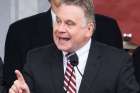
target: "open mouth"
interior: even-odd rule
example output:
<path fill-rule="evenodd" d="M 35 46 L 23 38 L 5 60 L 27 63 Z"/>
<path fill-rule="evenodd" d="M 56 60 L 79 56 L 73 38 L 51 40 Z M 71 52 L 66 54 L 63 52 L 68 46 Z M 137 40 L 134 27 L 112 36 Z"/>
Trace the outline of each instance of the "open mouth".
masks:
<path fill-rule="evenodd" d="M 68 41 L 70 40 L 70 38 L 64 37 L 60 37 L 59 40 Z"/>

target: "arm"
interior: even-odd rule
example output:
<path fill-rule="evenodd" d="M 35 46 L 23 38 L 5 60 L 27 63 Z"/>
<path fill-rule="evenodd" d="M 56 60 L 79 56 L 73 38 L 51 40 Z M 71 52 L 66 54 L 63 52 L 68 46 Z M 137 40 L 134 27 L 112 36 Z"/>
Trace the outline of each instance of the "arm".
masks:
<path fill-rule="evenodd" d="M 4 74 L 3 75 L 4 83 L 8 89 L 16 78 L 15 74 L 14 73 L 15 70 L 18 65 L 16 64 L 19 63 L 21 58 L 20 57 L 20 53 L 18 44 L 17 35 L 14 25 L 11 25 L 8 31 L 5 44 L 5 51 L 4 64 L 4 68 L 3 70 Z"/>
<path fill-rule="evenodd" d="M 28 37 L 26 33 L 26 31 L 27 30 L 23 29 L 27 27 L 22 24 L 18 22 L 17 22 L 13 24 L 9 27 L 9 28 L 6 39 L 5 46 L 5 51 L 4 64 L 5 62 L 4 67 L 4 72 L 3 70 L 4 74 L 3 73 L 4 84 L 5 84 L 7 88 L 11 88 L 10 87 L 13 83 L 13 82 L 16 78 L 15 74 L 14 73 L 15 69 L 22 70 L 24 63 L 25 65 L 26 56 L 26 52 L 28 48 L 29 44 L 28 46 L 29 41 Z"/>

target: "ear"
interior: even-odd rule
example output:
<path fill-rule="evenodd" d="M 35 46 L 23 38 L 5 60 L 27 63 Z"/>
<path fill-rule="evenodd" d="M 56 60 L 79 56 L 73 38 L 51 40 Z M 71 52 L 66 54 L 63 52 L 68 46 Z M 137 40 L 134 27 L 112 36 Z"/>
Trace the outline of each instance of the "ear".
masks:
<path fill-rule="evenodd" d="M 89 22 L 87 27 L 88 33 L 87 32 L 88 37 L 91 37 L 94 31 L 95 27 L 94 23 L 93 22 Z"/>

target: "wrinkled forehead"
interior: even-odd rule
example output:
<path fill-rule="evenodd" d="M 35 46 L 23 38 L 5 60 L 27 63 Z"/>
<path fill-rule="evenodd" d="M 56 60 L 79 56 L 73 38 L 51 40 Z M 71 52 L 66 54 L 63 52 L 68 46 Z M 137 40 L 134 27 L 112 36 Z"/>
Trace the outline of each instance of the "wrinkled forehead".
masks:
<path fill-rule="evenodd" d="M 59 7 L 57 12 L 56 13 L 57 18 L 61 19 L 62 20 L 72 20 L 74 22 L 82 22 L 83 24 L 82 20 L 83 21 L 85 22 L 86 20 L 85 13 L 84 15 L 84 10 L 80 7 L 73 5 L 60 4 L 62 5 Z"/>

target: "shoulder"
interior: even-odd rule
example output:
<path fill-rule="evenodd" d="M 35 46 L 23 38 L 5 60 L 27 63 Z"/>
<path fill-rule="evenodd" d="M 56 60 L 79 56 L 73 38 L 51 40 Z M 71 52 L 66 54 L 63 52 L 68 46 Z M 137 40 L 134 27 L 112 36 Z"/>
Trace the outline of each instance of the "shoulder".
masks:
<path fill-rule="evenodd" d="M 46 56 L 50 56 L 58 52 L 59 51 L 53 43 L 52 44 L 46 45 L 41 47 L 35 48 L 29 51 L 28 53 L 28 57 L 34 57 L 34 58 Z"/>
<path fill-rule="evenodd" d="M 96 30 L 98 30 L 94 32 L 97 33 L 94 35 L 96 36 L 96 34 L 103 33 L 106 33 L 108 30 L 108 32 L 107 36 L 111 37 L 112 37 L 112 35 L 116 37 L 117 35 L 118 37 L 118 33 L 120 38 L 121 34 L 120 29 L 117 22 L 114 18 L 111 17 L 98 14 L 95 15 L 96 25 Z M 100 34 L 97 38 L 100 36 L 101 36 L 105 37 L 105 35 L 104 34 L 102 35 Z M 106 39 L 107 38 L 109 37 L 106 37 Z"/>
<path fill-rule="evenodd" d="M 48 45 L 41 47 L 30 50 L 27 54 L 27 59 L 26 57 L 27 65 L 31 65 L 33 66 L 37 65 L 35 66 L 40 65 L 45 63 L 46 65 L 46 63 L 55 62 L 51 60 L 56 60 L 56 57 L 57 59 L 59 55 L 59 57 L 62 56 L 62 52 L 58 50 L 54 44 L 49 44 L 51 45 Z M 35 64 L 29 64 L 33 62 Z"/>
<path fill-rule="evenodd" d="M 99 46 L 98 47 L 101 51 L 107 53 L 105 52 L 109 53 L 120 54 L 125 55 L 123 54 L 128 55 L 128 54 L 125 50 L 114 47 L 107 44 L 102 43 L 97 41 L 95 41 L 95 46 Z"/>
<path fill-rule="evenodd" d="M 133 68 L 133 62 L 132 58 L 126 51 L 119 49 L 116 48 L 108 45 L 104 44 L 98 42 L 97 44 L 96 42 L 96 47 L 99 47 L 94 49 L 97 49 L 93 51 L 96 51 L 94 52 L 98 51 L 99 58 L 98 56 L 98 58 L 103 67 L 101 68 L 110 69 L 111 67 L 112 71 L 120 71 L 118 72 L 123 71 L 129 68 L 131 68 L 128 70 L 132 70 Z"/>
<path fill-rule="evenodd" d="M 101 43 L 96 41 L 95 44 L 95 48 L 96 46 L 95 50 L 96 48 L 95 52 L 96 50 L 99 51 L 100 55 L 107 60 L 111 61 L 115 61 L 113 62 L 117 61 L 119 63 L 120 62 L 121 63 L 123 61 L 133 60 L 132 59 L 130 56 L 125 50 L 116 48 L 117 47 L 110 46 L 106 44 Z"/>
<path fill-rule="evenodd" d="M 51 15 L 49 13 L 49 11 L 41 13 L 28 17 L 24 18 L 15 22 L 10 25 L 10 27 L 14 27 L 17 26 L 15 27 L 23 25 L 28 25 L 33 23 L 39 20 L 46 18 L 46 16 L 47 16 Z"/>
<path fill-rule="evenodd" d="M 39 24 L 39 22 L 42 23 L 45 21 L 45 22 L 49 20 L 50 22 L 51 18 L 51 10 L 49 9 L 48 11 L 44 12 L 31 16 L 21 19 L 13 23 L 9 26 L 9 29 L 15 29 L 13 28 L 19 29 L 23 28 L 24 29 L 29 26 L 31 26 Z"/>
<path fill-rule="evenodd" d="M 49 9 L 47 12 L 40 13 L 26 18 L 19 20 L 13 23 L 9 26 L 8 35 L 10 34 L 11 37 L 11 33 L 13 35 L 17 34 L 16 35 L 18 34 L 27 35 L 30 33 L 31 34 L 34 32 L 38 32 L 39 29 L 44 29 L 46 27 L 42 24 L 45 24 L 49 22 L 50 22 L 50 24 L 47 24 L 47 26 L 48 28 L 51 24 L 51 13 Z M 43 26 L 44 28 L 42 28 Z"/>
<path fill-rule="evenodd" d="M 116 20 L 114 18 L 107 16 L 99 14 L 95 14 L 95 18 L 97 22 L 100 21 L 112 22 L 116 22 Z"/>

